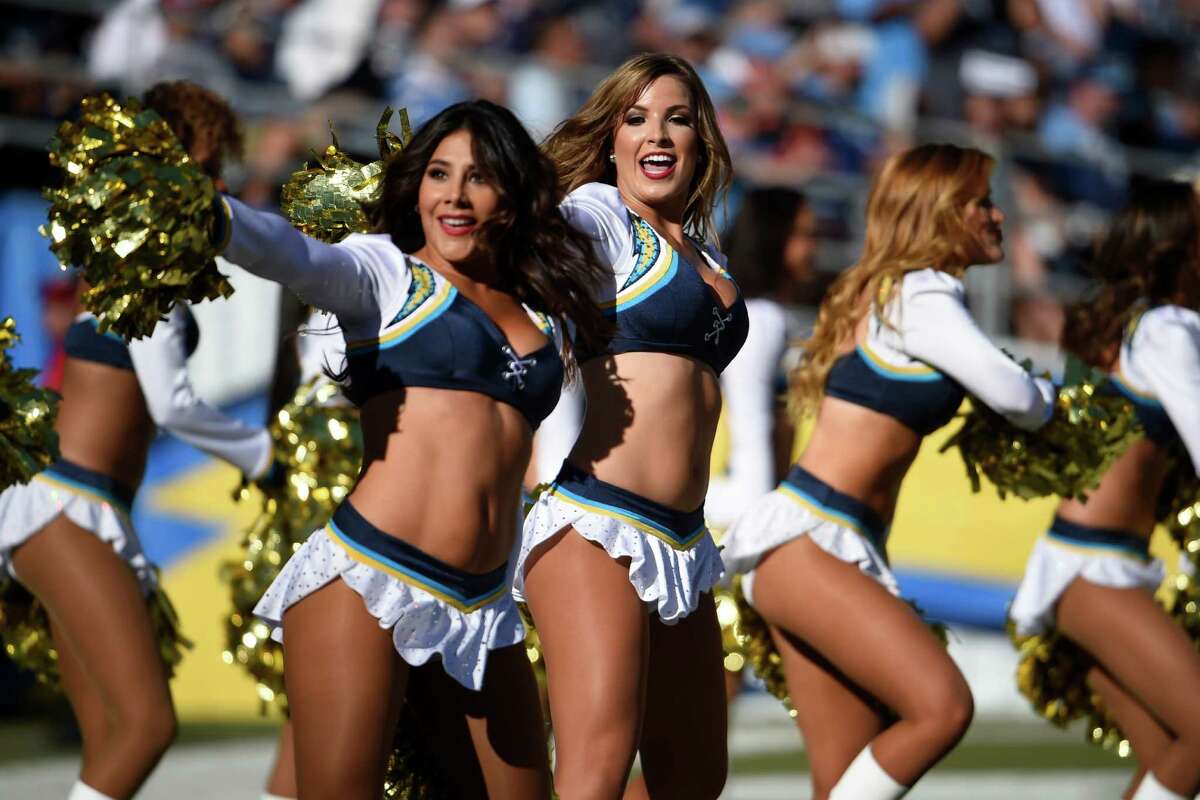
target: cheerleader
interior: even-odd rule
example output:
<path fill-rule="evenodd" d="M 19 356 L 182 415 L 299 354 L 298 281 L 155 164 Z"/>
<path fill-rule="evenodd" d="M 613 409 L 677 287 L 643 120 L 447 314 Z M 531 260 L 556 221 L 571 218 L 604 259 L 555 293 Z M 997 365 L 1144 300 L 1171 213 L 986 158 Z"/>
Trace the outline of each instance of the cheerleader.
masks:
<path fill-rule="evenodd" d="M 581 433 L 557 477 L 527 514 L 513 591 L 527 601 L 544 649 L 556 749 L 555 788 L 563 798 L 610 798 L 622 795 L 635 753 L 640 751 L 643 778 L 626 794 L 715 798 L 723 787 L 727 769 L 721 639 L 711 591 L 723 571 L 720 555 L 705 527 L 703 507 L 713 439 L 720 410 L 719 376 L 747 338 L 747 308 L 718 251 L 701 243 L 710 231 L 713 206 L 730 179 L 730 161 L 709 97 L 689 63 L 670 55 L 646 55 L 633 58 L 604 80 L 576 115 L 562 123 L 543 145 L 558 167 L 565 199 L 561 207 L 573 226 L 587 235 L 608 271 L 596 297 L 616 328 L 602 348 L 581 347 L 581 369 L 588 404 Z"/>
<path fill-rule="evenodd" d="M 283 641 L 299 793 L 302 798 L 377 798 L 410 667 L 438 658 L 444 671 L 474 696 L 469 725 L 489 795 L 544 798 L 549 792 L 544 732 L 537 691 L 522 645 L 524 630 L 509 591 L 509 556 L 516 540 L 522 476 L 530 454 L 533 431 L 555 405 L 565 371 L 553 329 L 570 320 L 584 346 L 594 346 L 605 323 L 587 293 L 598 274 L 585 237 L 570 228 L 557 210 L 554 166 L 537 149 L 513 114 L 485 100 L 454 105 L 431 119 L 385 167 L 376 234 L 354 234 L 332 246 L 301 235 L 284 220 L 225 198 L 226 253 L 248 270 L 289 287 L 308 303 L 334 313 L 347 343 L 343 393 L 360 407 L 365 459 L 358 483 L 325 528 L 314 532 L 285 566 L 256 609 Z"/>
<path fill-rule="evenodd" d="M 1096 659 L 1087 683 L 1117 720 L 1141 768 L 1128 795 L 1137 800 L 1183 800 L 1200 792 L 1200 656 L 1184 631 L 1172 622 L 1152 597 L 1164 576 L 1163 564 L 1149 556 L 1148 542 L 1156 520 L 1155 505 L 1169 467 L 1168 454 L 1182 442 L 1184 468 L 1200 470 L 1200 299 L 1200 208 L 1195 191 L 1187 184 L 1153 181 L 1138 186 L 1097 249 L 1092 269 L 1101 286 L 1096 296 L 1069 309 L 1063 348 L 1101 369 L 1112 372 L 1111 384 L 1130 400 L 1146 434 L 1115 461 L 1086 502 L 1068 500 L 1061 503 L 1049 531 L 1036 543 L 1010 612 L 1019 636 L 1056 629 Z"/>
<path fill-rule="evenodd" d="M 823 304 L 793 387 L 798 403 L 818 411 L 810 444 L 780 486 L 735 523 L 727 539 L 725 558 L 730 571 L 742 573 L 745 597 L 768 624 L 779 653 L 809 756 L 815 797 L 862 800 L 899 798 L 960 739 L 972 716 L 972 699 L 966 683 L 943 647 L 900 594 L 886 557 L 886 537 L 901 483 L 924 438 L 954 417 L 966 391 L 1023 428 L 1036 429 L 1049 418 L 1055 391 L 1047 381 L 1033 378 L 983 336 L 966 309 L 961 276 L 969 265 L 1000 262 L 1002 213 L 992 205 L 988 185 L 993 160 L 979 151 L 931 144 L 893 155 L 875 181 L 868 200 L 865 249 L 860 261 L 838 279 Z"/>
<path fill-rule="evenodd" d="M 264 475 L 271 463 L 271 439 L 263 428 L 245 426 L 199 401 L 187 377 L 186 360 L 198 342 L 198 329 L 187 307 L 178 305 L 149 337 L 127 344 L 115 335 L 98 332 L 96 318 L 82 313 L 66 333 L 62 396 L 56 425 L 62 457 L 26 485 L 14 486 L 0 495 L 0 563 L 37 598 L 48 612 L 63 687 L 75 713 L 82 738 L 82 768 L 69 800 L 99 800 L 130 797 L 138 790 L 174 737 L 176 723 L 167 678 L 144 597 L 156 589 L 156 571 L 145 557 L 130 520 L 130 511 L 157 425 L 198 448 L 240 467 L 251 479 Z M 160 114 L 211 178 L 218 179 L 223 156 L 241 145 L 234 117 L 224 101 L 196 85 L 180 82 L 158 85 L 148 92 L 144 104 Z"/>

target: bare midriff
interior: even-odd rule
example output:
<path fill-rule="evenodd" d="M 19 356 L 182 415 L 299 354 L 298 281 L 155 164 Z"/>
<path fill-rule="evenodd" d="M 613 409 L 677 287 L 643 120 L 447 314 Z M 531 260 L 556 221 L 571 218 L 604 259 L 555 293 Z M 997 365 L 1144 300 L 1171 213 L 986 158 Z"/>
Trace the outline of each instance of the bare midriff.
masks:
<path fill-rule="evenodd" d="M 879 412 L 835 398 L 823 397 L 809 443 L 798 462 L 800 466 L 836 490 L 861 501 L 887 521 L 892 517 L 902 482 L 919 450 L 922 437 L 895 419 Z"/>
<path fill-rule="evenodd" d="M 140 484 L 144 473 L 147 455 L 155 430 L 135 373 L 129 370 L 67 357 L 64 367 L 60 403 L 55 425 L 62 457 L 80 466 L 109 477 L 133 489 Z"/>
<path fill-rule="evenodd" d="M 431 557 L 469 573 L 486 573 L 506 563 L 517 533 L 522 475 L 531 453 L 532 432 L 524 416 L 513 407 L 476 392 L 416 387 L 373 396 L 360 410 L 365 451 L 361 476 L 349 499 L 356 510 L 376 528 L 415 547 Z"/>
<path fill-rule="evenodd" d="M 1139 440 L 1127 449 L 1108 469 L 1097 488 L 1089 493 L 1086 503 L 1075 500 L 1064 500 L 1056 512 L 1065 520 L 1089 527 L 1123 530 L 1148 539 L 1155 525 L 1155 511 L 1156 501 L 1169 468 L 1169 461 L 1162 448 L 1147 440 Z"/>
<path fill-rule="evenodd" d="M 708 365 L 684 356 L 652 352 L 632 352 L 593 358 L 581 366 L 588 406 L 581 434 L 567 460 L 602 480 L 673 509 L 687 513 L 700 507 L 707 491 L 712 446 L 721 408 L 719 378 Z"/>

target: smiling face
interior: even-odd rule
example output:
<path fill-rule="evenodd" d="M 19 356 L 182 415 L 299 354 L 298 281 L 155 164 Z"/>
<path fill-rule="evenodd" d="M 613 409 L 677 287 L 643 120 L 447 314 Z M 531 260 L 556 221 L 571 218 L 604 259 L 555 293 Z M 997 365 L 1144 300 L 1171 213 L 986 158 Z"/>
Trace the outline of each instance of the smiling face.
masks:
<path fill-rule="evenodd" d="M 1002 226 L 1005 219 L 1003 212 L 992 203 L 990 192 L 986 191 L 984 195 L 968 203 L 963 215 L 963 225 L 968 234 L 975 239 L 978 251 L 978 264 L 995 264 L 1004 258 Z"/>
<path fill-rule="evenodd" d="M 686 206 L 693 178 L 701 160 L 702 143 L 696 129 L 696 116 L 691 95 L 685 83 L 675 76 L 663 76 L 651 82 L 624 115 L 617 127 L 613 140 L 618 189 L 634 209 L 645 208 L 666 216 L 681 218 Z"/>
<path fill-rule="evenodd" d="M 417 205 L 426 244 L 417 255 L 435 266 L 461 264 L 470 261 L 476 253 L 476 233 L 481 225 L 497 211 L 500 203 L 500 194 L 475 162 L 471 134 L 465 130 L 460 130 L 443 137 L 426 166 L 419 188 Z"/>

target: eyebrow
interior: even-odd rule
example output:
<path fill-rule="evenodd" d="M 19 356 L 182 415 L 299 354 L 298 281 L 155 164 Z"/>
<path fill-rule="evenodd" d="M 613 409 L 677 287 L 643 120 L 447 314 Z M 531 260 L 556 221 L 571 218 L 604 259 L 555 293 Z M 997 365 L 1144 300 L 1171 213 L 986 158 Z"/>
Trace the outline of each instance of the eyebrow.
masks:
<path fill-rule="evenodd" d="M 672 106 L 668 107 L 667 112 L 672 112 L 681 109 L 692 113 L 692 109 L 690 105 L 681 104 L 677 104 Z M 648 110 L 647 108 L 638 104 L 635 104 L 626 111 L 642 111 L 644 112 Z"/>

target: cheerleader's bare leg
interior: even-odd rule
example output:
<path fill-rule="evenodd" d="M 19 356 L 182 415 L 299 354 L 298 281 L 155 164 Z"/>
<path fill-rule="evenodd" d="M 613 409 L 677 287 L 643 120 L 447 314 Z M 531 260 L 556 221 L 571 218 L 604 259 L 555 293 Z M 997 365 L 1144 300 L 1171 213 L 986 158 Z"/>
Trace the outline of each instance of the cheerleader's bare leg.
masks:
<path fill-rule="evenodd" d="M 295 771 L 294 731 L 290 720 L 285 720 L 281 728 L 277 748 L 276 755 L 266 787 L 266 798 L 296 798 L 298 794 Z"/>
<path fill-rule="evenodd" d="M 490 651 L 483 690 L 469 690 L 448 676 L 437 662 L 411 671 L 406 702 L 408 708 L 400 724 L 412 724 L 437 765 L 439 783 L 446 785 L 450 797 L 463 798 L 483 797 L 543 800 L 551 795 L 546 730 L 535 680 L 522 644 Z"/>
<path fill-rule="evenodd" d="M 848 766 L 885 728 L 886 722 L 865 692 L 851 681 L 835 666 L 805 642 L 775 626 L 771 626 L 771 635 L 781 658 L 789 692 L 793 699 L 797 724 L 804 735 L 814 798 L 826 798 Z"/>
<path fill-rule="evenodd" d="M 1087 683 L 1090 689 L 1101 697 L 1105 708 L 1115 716 L 1123 734 L 1130 742 L 1138 768 L 1123 796 L 1124 800 L 1131 800 L 1147 769 L 1146 764 L 1155 762 L 1173 740 L 1170 732 L 1112 677 L 1101 668 L 1095 667 L 1087 674 Z"/>
<path fill-rule="evenodd" d="M 1059 600 L 1056 615 L 1058 629 L 1094 656 L 1111 677 L 1169 731 L 1172 740 L 1156 757 L 1140 760 L 1148 771 L 1133 797 L 1137 798 L 1193 797 L 1200 789 L 1200 656 L 1181 628 L 1171 621 L 1149 593 L 1139 588 L 1121 589 L 1101 586 L 1078 578 L 1070 584 Z"/>
<path fill-rule="evenodd" d="M 391 630 L 382 627 L 366 608 L 361 597 L 340 579 L 332 581 L 288 608 L 284 615 L 285 678 L 294 733 L 297 783 L 301 800 L 378 800 L 383 784 L 385 765 L 401 706 L 408 669 L 394 648 Z"/>
<path fill-rule="evenodd" d="M 716 799 L 724 787 L 728 765 L 725 684 L 721 635 L 712 593 L 704 593 L 696 611 L 668 626 L 652 615 L 649 622 L 650 645 L 645 713 L 639 747 L 642 774 L 632 782 L 625 795 L 628 800 L 647 798 L 688 798 L 692 800 Z"/>
<path fill-rule="evenodd" d="M 556 765 L 553 784 L 562 800 L 611 800 L 622 796 L 638 743 L 645 701 L 647 656 L 649 651 L 648 614 L 630 582 L 628 559 L 614 560 L 602 548 L 569 529 L 533 552 L 525 565 L 525 596 L 540 634 L 546 661 L 549 701 L 554 728 Z"/>
<path fill-rule="evenodd" d="M 761 561 L 754 574 L 754 606 L 768 623 L 806 643 L 843 674 L 846 680 L 889 707 L 899 719 L 880 733 L 849 762 L 831 792 L 831 797 L 899 797 L 954 746 L 966 731 L 974 710 L 968 685 L 942 645 L 910 607 L 853 565 L 827 554 L 810 537 L 801 537 L 776 548 Z M 817 714 L 800 718 L 814 720 L 802 731 L 807 742 L 819 742 L 838 732 L 824 729 L 828 716 Z M 810 698 L 793 690 L 793 701 L 798 708 Z M 848 702 L 847 711 L 862 710 Z M 848 780 L 863 787 L 842 786 Z"/>
<path fill-rule="evenodd" d="M 43 603 L 50 615 L 56 645 L 64 652 L 63 686 L 80 722 L 84 757 L 79 779 L 93 790 L 114 798 L 130 798 L 147 778 L 175 736 L 176 722 L 167 680 L 143 594 L 134 573 L 108 544 L 60 515 L 14 552 L 13 563 L 22 583 Z"/>

